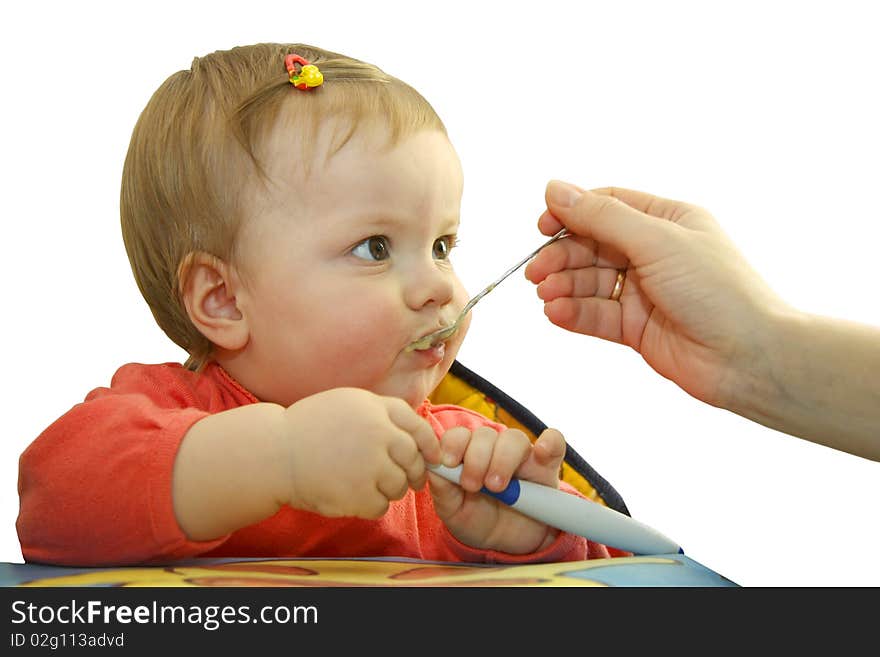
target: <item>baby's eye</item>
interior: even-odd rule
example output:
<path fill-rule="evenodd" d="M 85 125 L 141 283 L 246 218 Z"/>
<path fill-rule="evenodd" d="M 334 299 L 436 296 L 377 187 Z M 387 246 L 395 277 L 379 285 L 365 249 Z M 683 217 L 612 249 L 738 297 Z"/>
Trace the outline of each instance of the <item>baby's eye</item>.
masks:
<path fill-rule="evenodd" d="M 390 249 L 387 238 L 383 236 L 372 236 L 355 246 L 351 253 L 360 259 L 379 261 L 386 260 L 390 255 Z"/>
<path fill-rule="evenodd" d="M 451 251 L 457 245 L 457 237 L 454 235 L 449 235 L 436 239 L 433 245 L 433 256 L 435 259 L 442 260 L 448 259 Z"/>

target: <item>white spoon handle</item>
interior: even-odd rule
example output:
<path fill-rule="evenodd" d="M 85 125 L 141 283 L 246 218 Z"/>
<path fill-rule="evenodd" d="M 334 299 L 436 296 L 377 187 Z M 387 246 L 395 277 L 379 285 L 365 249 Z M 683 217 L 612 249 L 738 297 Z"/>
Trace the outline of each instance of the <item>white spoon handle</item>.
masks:
<path fill-rule="evenodd" d="M 638 554 L 647 555 L 683 553 L 679 545 L 656 530 L 626 515 L 599 504 L 550 487 L 527 481 L 512 479 L 507 488 L 498 494 L 483 487 L 482 492 L 491 496 L 534 519 L 569 533 L 584 537 L 596 542 Z M 429 470 L 454 483 L 459 484 L 462 465 L 451 468 L 441 465 L 428 465 Z"/>

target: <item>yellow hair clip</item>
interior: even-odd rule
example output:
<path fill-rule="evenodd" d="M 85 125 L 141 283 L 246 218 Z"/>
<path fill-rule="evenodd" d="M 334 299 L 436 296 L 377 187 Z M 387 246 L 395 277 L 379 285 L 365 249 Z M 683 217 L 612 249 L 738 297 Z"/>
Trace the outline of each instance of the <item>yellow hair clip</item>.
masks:
<path fill-rule="evenodd" d="M 298 89 L 305 90 L 319 86 L 323 84 L 323 75 L 317 66 L 312 64 L 307 60 L 300 56 L 294 54 L 290 54 L 285 57 L 285 66 L 289 75 L 289 81 Z"/>

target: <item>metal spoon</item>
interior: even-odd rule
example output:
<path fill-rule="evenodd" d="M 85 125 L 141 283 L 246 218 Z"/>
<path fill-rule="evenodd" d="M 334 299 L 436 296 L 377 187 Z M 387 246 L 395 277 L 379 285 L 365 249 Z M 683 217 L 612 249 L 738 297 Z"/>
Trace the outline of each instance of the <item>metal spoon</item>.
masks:
<path fill-rule="evenodd" d="M 475 305 L 505 279 L 532 259 L 543 249 L 559 239 L 569 235 L 567 229 L 563 228 L 551 238 L 515 265 L 509 269 L 496 280 L 470 299 L 454 322 L 448 326 L 433 332 L 411 343 L 406 347 L 406 351 L 421 350 L 428 349 L 449 338 L 457 331 L 462 320 Z"/>

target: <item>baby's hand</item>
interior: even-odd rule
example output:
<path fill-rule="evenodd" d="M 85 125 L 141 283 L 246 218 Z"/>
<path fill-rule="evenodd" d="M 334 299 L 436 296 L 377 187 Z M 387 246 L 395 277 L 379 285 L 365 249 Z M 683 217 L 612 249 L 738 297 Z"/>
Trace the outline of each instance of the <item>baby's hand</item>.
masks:
<path fill-rule="evenodd" d="M 436 511 L 453 535 L 461 542 L 479 549 L 490 549 L 511 554 L 528 554 L 548 547 L 558 535 L 558 530 L 531 519 L 479 491 L 484 486 L 494 492 L 502 492 L 513 476 L 555 488 L 559 486 L 558 472 L 565 455 L 565 442 L 561 433 L 554 429 L 546 429 L 532 446 L 525 433 L 513 428 L 499 433 L 486 426 L 472 431 L 462 426 L 447 431 L 440 440 L 444 465 L 451 467 L 463 463 L 459 486 L 429 472 L 430 487 Z"/>
<path fill-rule="evenodd" d="M 425 461 L 439 463 L 440 448 L 432 427 L 401 399 L 380 396 L 365 390 L 352 388 L 336 388 L 307 397 L 289 407 L 284 414 L 285 430 L 281 435 L 290 464 L 289 485 L 285 500 L 293 507 L 315 512 L 328 517 L 352 516 L 369 519 L 381 517 L 387 510 L 390 501 L 402 498 L 410 487 L 420 489 L 425 483 Z"/>

